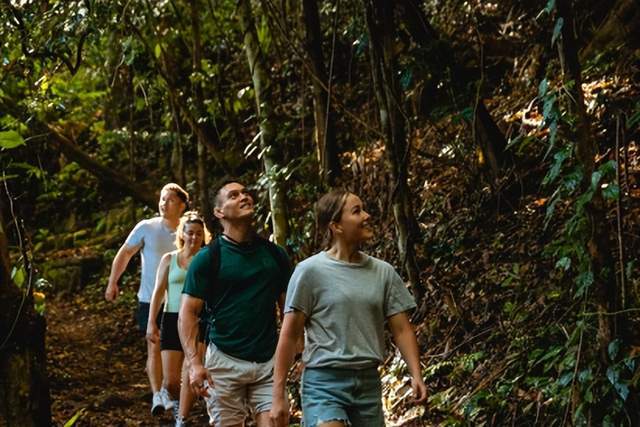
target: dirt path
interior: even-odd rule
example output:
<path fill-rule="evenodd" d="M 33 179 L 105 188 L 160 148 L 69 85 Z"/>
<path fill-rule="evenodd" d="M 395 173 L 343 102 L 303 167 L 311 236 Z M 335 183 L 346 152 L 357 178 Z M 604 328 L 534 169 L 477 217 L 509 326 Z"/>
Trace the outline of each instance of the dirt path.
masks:
<path fill-rule="evenodd" d="M 60 295 L 47 300 L 46 314 L 48 323 L 47 340 L 48 364 L 50 382 L 53 419 L 56 425 L 62 426 L 76 414 L 83 411 L 75 426 L 173 426 L 173 421 L 170 411 L 160 417 L 151 417 L 150 412 L 151 395 L 144 369 L 146 345 L 143 338 L 135 326 L 133 314 L 136 303 L 132 291 L 125 292 L 116 303 L 107 303 L 103 298 L 103 288 L 92 285 L 76 295 Z M 207 425 L 207 418 L 202 402 L 197 402 L 189 420 L 191 425 Z"/>
<path fill-rule="evenodd" d="M 47 348 L 53 419 L 55 425 L 62 426 L 81 411 L 75 426 L 174 426 L 174 421 L 170 411 L 159 417 L 151 417 L 150 412 L 151 394 L 144 368 L 146 356 L 146 344 L 134 321 L 136 299 L 131 286 L 124 286 L 125 291 L 114 304 L 103 299 L 104 286 L 91 285 L 75 295 L 65 295 L 49 296 L 46 304 L 47 330 Z M 203 402 L 198 401 L 188 420 L 190 426 L 208 426 L 208 419 Z M 388 425 L 410 427 L 426 425 L 418 420 L 402 423 L 388 421 Z M 295 414 L 299 416 L 299 407 Z"/>

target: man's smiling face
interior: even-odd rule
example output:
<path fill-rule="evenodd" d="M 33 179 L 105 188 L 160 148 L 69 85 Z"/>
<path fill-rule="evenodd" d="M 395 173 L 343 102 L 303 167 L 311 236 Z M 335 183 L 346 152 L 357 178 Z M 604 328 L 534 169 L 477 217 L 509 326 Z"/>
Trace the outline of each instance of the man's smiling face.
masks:
<path fill-rule="evenodd" d="M 221 189 L 217 198 L 217 205 L 215 208 L 215 216 L 220 219 L 224 219 L 232 221 L 252 217 L 254 212 L 254 201 L 250 194 L 242 184 L 236 182 L 232 182 L 227 184 Z"/>

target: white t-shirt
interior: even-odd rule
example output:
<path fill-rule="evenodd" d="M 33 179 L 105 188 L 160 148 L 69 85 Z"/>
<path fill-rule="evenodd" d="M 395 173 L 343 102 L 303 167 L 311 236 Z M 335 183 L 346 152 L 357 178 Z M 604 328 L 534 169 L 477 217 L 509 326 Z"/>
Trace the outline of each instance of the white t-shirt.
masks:
<path fill-rule="evenodd" d="M 285 313 L 297 310 L 305 313 L 305 346 L 302 359 L 307 367 L 325 367 L 359 369 L 374 367 L 381 363 L 384 357 L 384 320 L 395 314 L 415 308 L 415 302 L 399 275 L 391 265 L 374 257 L 362 254 L 362 262 L 356 263 L 343 262 L 330 257 L 326 252 L 321 252 L 298 264 L 289 282 L 285 305 Z"/>
<path fill-rule="evenodd" d="M 135 246 L 142 245 L 140 250 L 141 256 L 141 278 L 139 290 L 137 295 L 140 302 L 150 303 L 154 288 L 157 270 L 160 260 L 164 254 L 175 250 L 175 240 L 176 236 L 175 231 L 168 228 L 163 222 L 161 217 L 154 218 L 141 221 L 136 225 L 127 238 L 125 242 L 129 246 Z"/>

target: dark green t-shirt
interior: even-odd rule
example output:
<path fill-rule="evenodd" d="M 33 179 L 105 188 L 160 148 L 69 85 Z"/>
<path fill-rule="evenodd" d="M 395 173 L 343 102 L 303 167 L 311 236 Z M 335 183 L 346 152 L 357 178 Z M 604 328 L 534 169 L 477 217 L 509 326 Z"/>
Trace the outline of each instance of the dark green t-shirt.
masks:
<path fill-rule="evenodd" d="M 274 354 L 277 342 L 276 305 L 279 296 L 286 291 L 290 271 L 283 271 L 265 243 L 257 240 L 249 244 L 238 245 L 220 237 L 220 263 L 217 277 L 213 278 L 210 247 L 203 248 L 194 257 L 187 272 L 183 293 L 204 300 L 209 308 L 214 308 L 214 313 L 209 313 L 209 339 L 223 352 L 240 359 L 261 363 L 269 360 Z M 278 247 L 282 257 L 287 258 L 285 251 Z"/>

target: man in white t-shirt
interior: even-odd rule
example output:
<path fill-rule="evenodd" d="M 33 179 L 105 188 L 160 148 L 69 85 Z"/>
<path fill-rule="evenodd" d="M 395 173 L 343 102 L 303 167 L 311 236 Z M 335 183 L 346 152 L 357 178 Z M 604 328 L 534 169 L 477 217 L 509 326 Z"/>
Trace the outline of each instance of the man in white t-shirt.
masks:
<path fill-rule="evenodd" d="M 119 293 L 118 282 L 132 257 L 139 251 L 141 252 L 141 278 L 139 290 L 137 296 L 139 301 L 136 315 L 138 326 L 143 335 L 146 331 L 149 312 L 149 305 L 155 284 L 156 273 L 160 260 L 164 254 L 175 249 L 175 232 L 181 216 L 188 206 L 188 193 L 178 185 L 174 183 L 169 183 L 162 188 L 158 205 L 160 216 L 141 221 L 136 225 L 118 251 L 112 263 L 111 271 L 104 297 L 109 301 L 114 301 Z M 168 392 L 161 388 L 162 380 L 162 370 L 159 342 L 153 343 L 147 340 L 147 354 L 146 369 L 153 395 L 151 413 L 156 416 L 171 406 Z"/>

